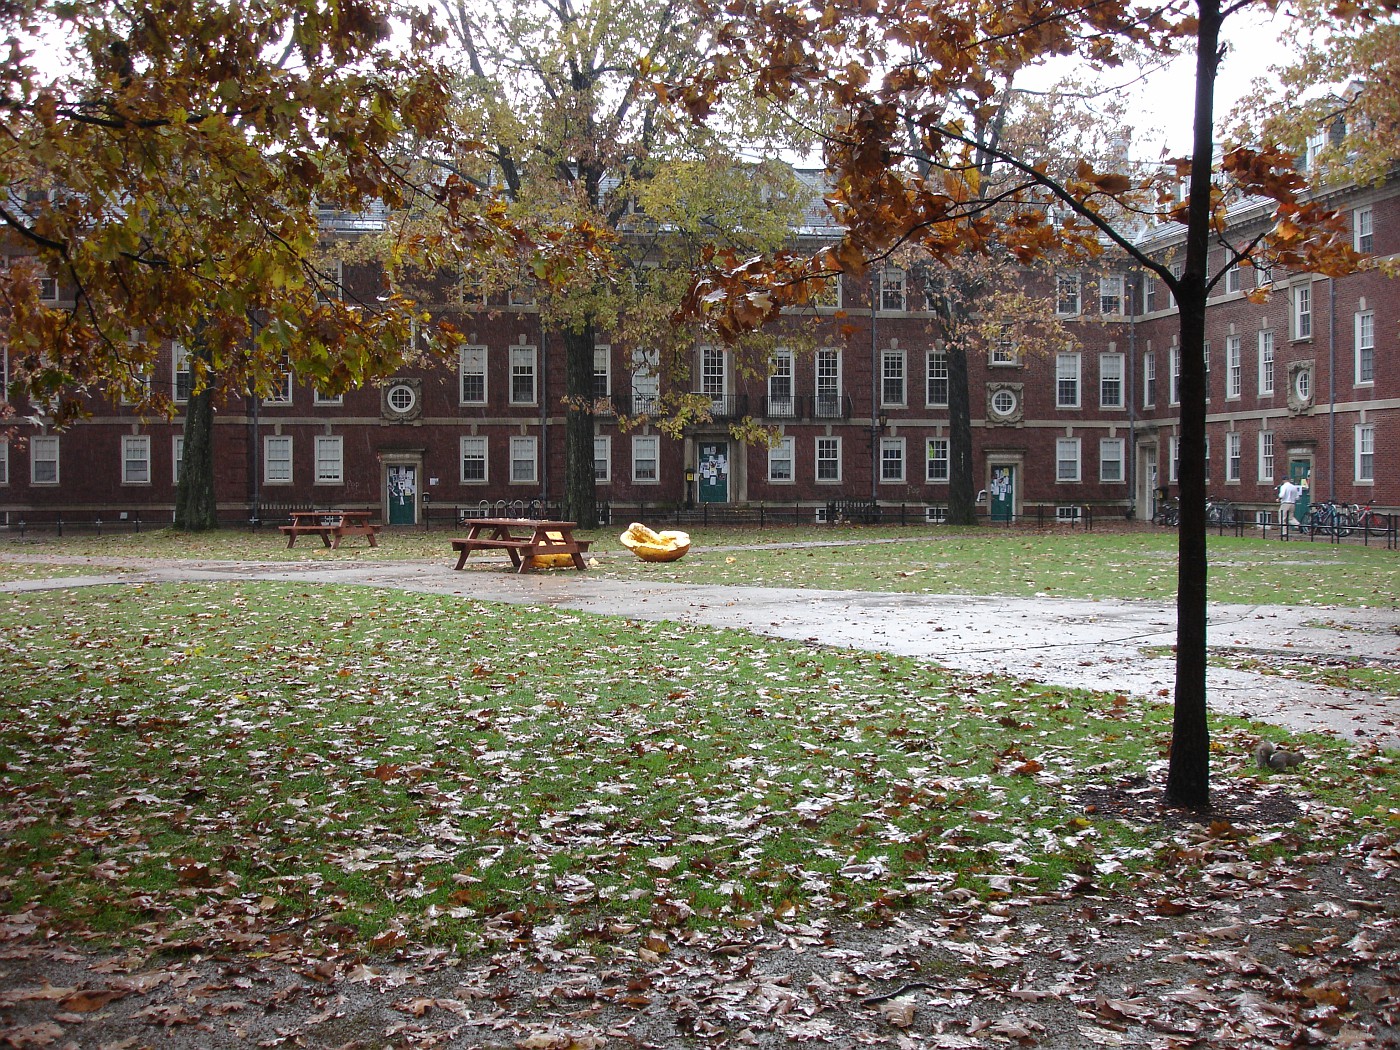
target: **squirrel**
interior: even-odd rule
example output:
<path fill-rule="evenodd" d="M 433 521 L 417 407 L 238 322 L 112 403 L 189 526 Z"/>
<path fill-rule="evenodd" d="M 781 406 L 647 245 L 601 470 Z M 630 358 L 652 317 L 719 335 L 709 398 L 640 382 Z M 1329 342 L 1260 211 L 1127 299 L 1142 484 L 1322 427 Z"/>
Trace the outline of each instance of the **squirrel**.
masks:
<path fill-rule="evenodd" d="M 1303 757 L 1299 752 L 1291 752 L 1278 748 L 1270 741 L 1262 740 L 1254 750 L 1254 755 L 1257 765 L 1261 768 L 1276 770 L 1282 770 L 1294 768 L 1301 764 Z"/>

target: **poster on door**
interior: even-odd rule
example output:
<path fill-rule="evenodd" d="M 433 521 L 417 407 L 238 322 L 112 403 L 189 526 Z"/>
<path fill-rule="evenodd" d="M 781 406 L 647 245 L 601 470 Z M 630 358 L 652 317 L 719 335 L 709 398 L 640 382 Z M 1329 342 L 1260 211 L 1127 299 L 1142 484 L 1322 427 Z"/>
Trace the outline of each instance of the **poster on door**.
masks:
<path fill-rule="evenodd" d="M 389 466 L 387 473 L 388 524 L 414 524 L 416 520 L 416 466 Z"/>
<path fill-rule="evenodd" d="M 703 503 L 722 503 L 728 500 L 729 463 L 727 443 L 700 443 L 698 461 L 697 480 L 699 501 Z"/>

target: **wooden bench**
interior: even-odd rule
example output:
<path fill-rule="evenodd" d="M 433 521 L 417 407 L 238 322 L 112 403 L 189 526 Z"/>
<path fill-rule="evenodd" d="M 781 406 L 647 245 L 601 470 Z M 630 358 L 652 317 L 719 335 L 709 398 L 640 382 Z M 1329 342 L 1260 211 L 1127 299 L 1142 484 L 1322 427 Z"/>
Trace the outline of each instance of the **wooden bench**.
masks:
<path fill-rule="evenodd" d="M 339 547 L 341 540 L 347 536 L 361 535 L 366 537 L 370 547 L 377 547 L 377 535 L 383 525 L 369 523 L 370 511 L 315 511 L 311 512 L 290 512 L 290 524 L 279 526 L 279 530 L 288 535 L 288 549 L 293 546 L 299 535 L 319 535 L 325 547 L 334 549 Z"/>
<path fill-rule="evenodd" d="M 586 570 L 583 554 L 590 548 L 591 542 L 576 540 L 572 535 L 577 523 L 569 522 L 479 518 L 470 521 L 470 531 L 468 537 L 451 540 L 451 549 L 459 555 L 455 569 L 462 569 L 472 551 L 500 549 L 508 554 L 517 574 L 537 568 L 536 559 L 565 555 L 576 569 Z"/>

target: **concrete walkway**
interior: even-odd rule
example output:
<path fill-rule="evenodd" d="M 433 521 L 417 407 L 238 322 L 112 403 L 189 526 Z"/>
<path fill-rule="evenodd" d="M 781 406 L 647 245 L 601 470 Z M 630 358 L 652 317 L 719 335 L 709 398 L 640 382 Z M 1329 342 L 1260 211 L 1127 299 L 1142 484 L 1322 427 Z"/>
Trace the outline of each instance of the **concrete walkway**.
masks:
<path fill-rule="evenodd" d="M 556 571 L 516 576 L 494 565 L 455 572 L 446 563 L 412 562 L 348 563 L 338 567 L 300 563 L 109 561 L 97 558 L 72 558 L 95 569 L 120 566 L 122 572 L 0 583 L 0 591 L 16 592 L 97 585 L 241 579 L 366 586 L 578 610 L 639 619 L 747 629 L 767 636 L 911 656 L 962 670 L 1000 674 L 1049 684 L 1171 697 L 1175 664 L 1166 651 L 1175 643 L 1175 607 L 1150 602 L 982 597 L 623 582 L 583 573 Z M 1233 651 L 1281 659 L 1362 659 L 1400 667 L 1400 613 L 1333 607 L 1211 605 L 1209 645 L 1214 653 Z M 1287 677 L 1212 667 L 1208 679 L 1212 711 L 1255 717 L 1293 730 L 1325 732 L 1350 741 L 1400 748 L 1400 696 L 1306 684 Z M 71 560 L 45 554 L 46 563 Z"/>

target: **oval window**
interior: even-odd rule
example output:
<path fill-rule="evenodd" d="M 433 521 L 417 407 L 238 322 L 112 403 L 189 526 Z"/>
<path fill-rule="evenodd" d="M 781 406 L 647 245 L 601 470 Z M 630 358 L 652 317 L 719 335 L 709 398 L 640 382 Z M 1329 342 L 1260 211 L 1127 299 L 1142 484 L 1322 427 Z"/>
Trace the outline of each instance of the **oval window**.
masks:
<path fill-rule="evenodd" d="M 1003 416 L 1011 415 L 1015 410 L 1017 402 L 1015 394 L 1008 390 L 997 390 L 993 395 L 991 404 L 994 413 Z"/>
<path fill-rule="evenodd" d="M 411 387 L 405 384 L 399 384 L 390 388 L 387 394 L 387 404 L 395 413 L 404 414 L 412 410 L 416 402 L 416 393 Z"/>
<path fill-rule="evenodd" d="M 1300 370 L 1295 377 L 1295 391 L 1297 398 L 1301 401 L 1308 401 L 1311 397 L 1311 372 L 1308 370 Z"/>

